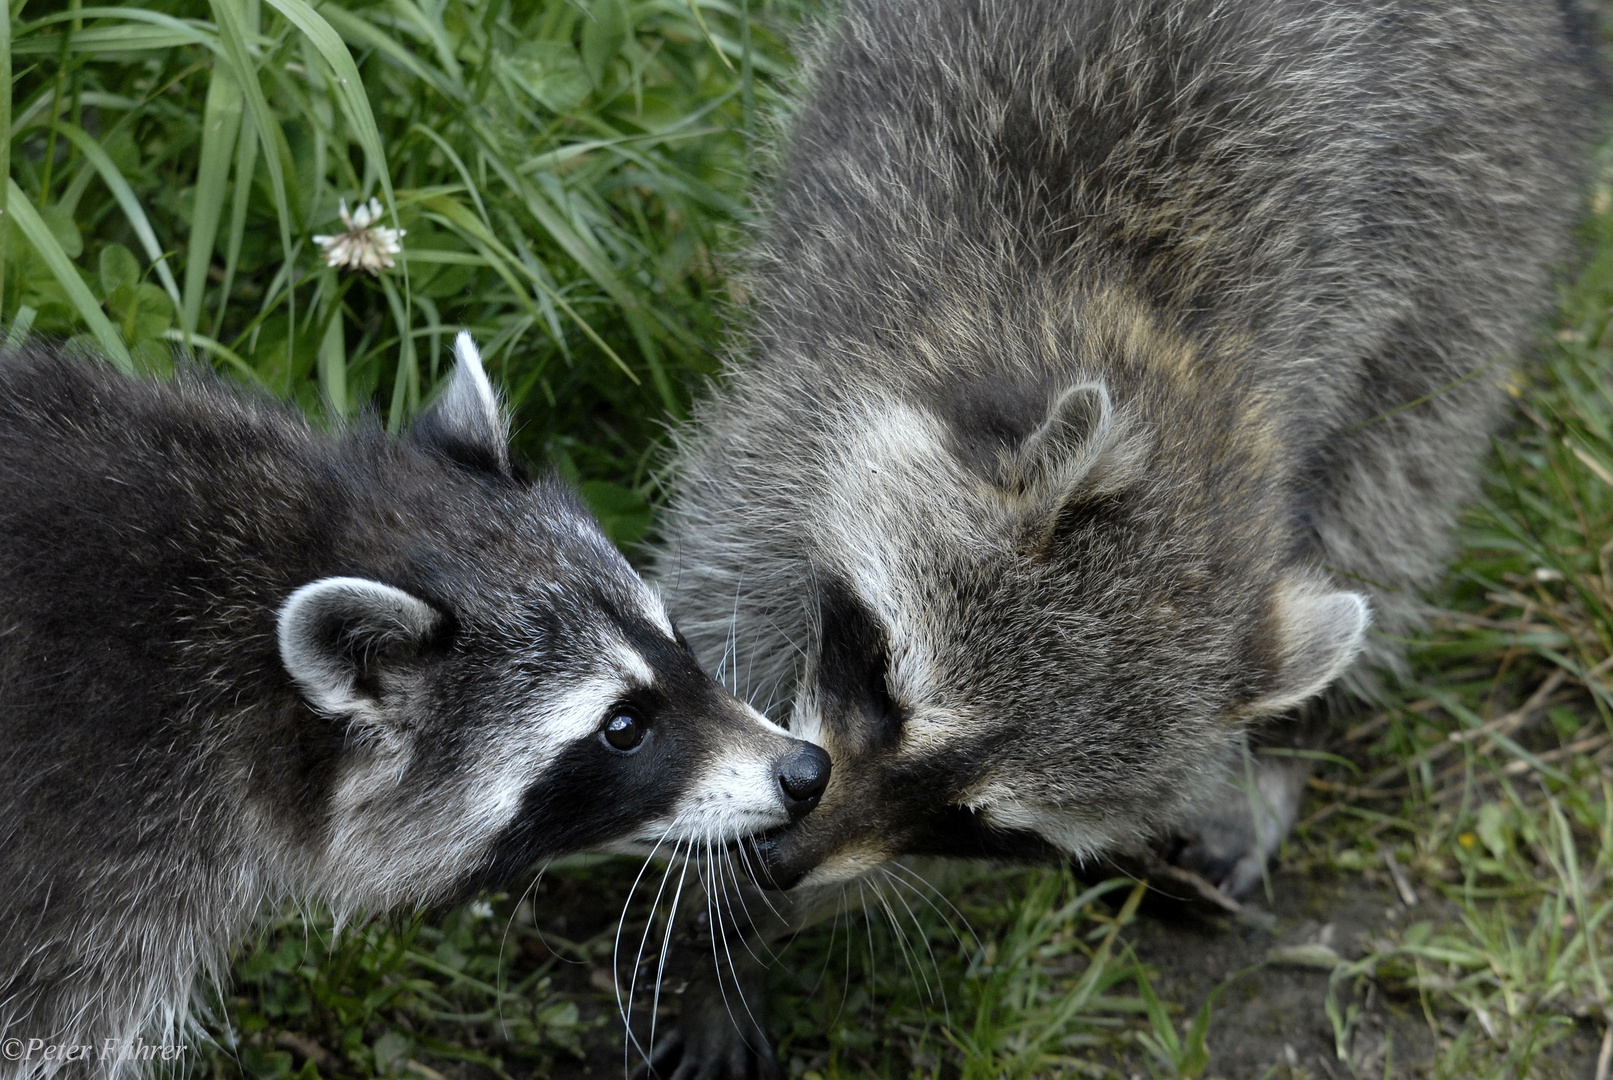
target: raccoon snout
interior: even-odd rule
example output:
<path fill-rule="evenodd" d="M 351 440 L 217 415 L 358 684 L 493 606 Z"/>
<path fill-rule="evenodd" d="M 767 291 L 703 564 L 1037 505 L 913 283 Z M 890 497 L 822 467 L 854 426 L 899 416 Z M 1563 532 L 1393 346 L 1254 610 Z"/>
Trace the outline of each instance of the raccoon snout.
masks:
<path fill-rule="evenodd" d="M 804 742 L 793 755 L 784 760 L 778 775 L 780 788 L 791 822 L 797 820 L 817 806 L 827 786 L 831 770 L 831 760 L 823 748 Z"/>

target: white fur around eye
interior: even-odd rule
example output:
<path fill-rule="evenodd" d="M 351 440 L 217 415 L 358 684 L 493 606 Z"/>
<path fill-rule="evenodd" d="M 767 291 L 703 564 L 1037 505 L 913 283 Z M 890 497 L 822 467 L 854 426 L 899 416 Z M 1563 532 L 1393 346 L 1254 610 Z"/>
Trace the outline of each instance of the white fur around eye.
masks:
<path fill-rule="evenodd" d="M 682 794 L 670 815 L 639 827 L 635 835 L 612 847 L 618 851 L 642 852 L 644 845 L 669 844 L 689 840 L 724 844 L 748 835 L 788 824 L 790 818 L 784 802 L 779 779 L 780 756 L 792 745 L 783 738 L 751 738 L 734 742 L 733 746 L 715 755 Z M 751 721 L 768 734 L 782 736 L 787 733 L 754 710 L 748 710 Z"/>

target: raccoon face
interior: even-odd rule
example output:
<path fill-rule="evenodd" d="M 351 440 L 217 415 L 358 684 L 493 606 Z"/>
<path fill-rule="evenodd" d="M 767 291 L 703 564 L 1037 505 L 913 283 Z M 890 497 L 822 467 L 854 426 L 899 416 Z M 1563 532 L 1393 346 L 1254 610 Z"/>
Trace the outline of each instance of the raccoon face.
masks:
<path fill-rule="evenodd" d="M 1146 431 L 1115 412 L 1104 386 L 1070 388 L 1051 403 L 1041 423 L 982 473 L 939 419 L 919 408 L 889 407 L 869 418 L 836 470 L 842 480 L 811 540 L 811 635 L 790 729 L 828 749 L 836 767 L 820 810 L 794 827 L 756 843 L 770 885 L 832 884 L 902 853 L 1021 858 L 1059 852 L 1081 859 L 1178 819 L 1234 749 L 1244 718 L 1281 712 L 1317 693 L 1354 661 L 1368 620 L 1364 598 L 1337 591 L 1264 541 L 1268 493 L 1254 483 L 1231 528 L 1201 479 L 1164 464 L 1184 457 L 1168 433 Z"/>
<path fill-rule="evenodd" d="M 297 588 L 280 609 L 278 638 L 285 669 L 338 748 L 329 786 L 325 833 L 304 872 L 317 878 L 322 892 L 371 907 L 426 899 L 505 880 L 539 860 L 577 851 L 695 842 L 721 844 L 791 823 L 817 804 L 830 769 L 824 751 L 791 737 L 708 679 L 652 594 L 566 489 L 553 480 L 525 481 L 510 472 L 501 414 L 467 336 L 460 336 L 458 369 L 448 393 L 416 430 L 416 440 L 442 458 L 436 484 L 460 482 L 463 502 L 445 522 L 388 521 L 415 549 L 374 567 L 375 576 L 332 576 Z"/>

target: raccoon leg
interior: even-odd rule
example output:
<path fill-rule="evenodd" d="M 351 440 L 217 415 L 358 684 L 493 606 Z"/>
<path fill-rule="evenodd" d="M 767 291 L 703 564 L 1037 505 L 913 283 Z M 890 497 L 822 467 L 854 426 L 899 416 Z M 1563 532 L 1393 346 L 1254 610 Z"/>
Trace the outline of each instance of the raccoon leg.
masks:
<path fill-rule="evenodd" d="M 782 1076 L 766 1021 L 766 992 L 763 966 L 744 947 L 723 970 L 711 961 L 704 961 L 682 995 L 682 1007 L 675 1028 L 652 1048 L 650 1060 L 637 1074 L 645 1080 L 781 1080 Z"/>
<path fill-rule="evenodd" d="M 1196 809 L 1190 822 L 1180 825 L 1164 846 L 1169 861 L 1202 877 L 1234 899 L 1248 895 L 1262 883 L 1268 863 L 1295 824 L 1311 772 L 1311 761 L 1290 751 L 1311 749 L 1323 743 L 1331 718 L 1352 710 L 1344 694 L 1333 692 L 1304 709 L 1297 716 L 1277 722 L 1255 732 L 1242 759 L 1233 764 L 1224 782 Z"/>
<path fill-rule="evenodd" d="M 835 911 L 840 901 L 840 888 L 798 888 L 788 893 L 765 893 L 746 883 L 729 888 L 721 903 L 724 916 L 720 926 L 709 926 L 700 947 L 702 958 L 681 997 L 681 1011 L 671 1031 L 652 1046 L 649 1061 L 636 1073 L 641 1080 L 781 1080 L 782 1075 L 766 1020 L 765 962 L 777 942 Z"/>
<path fill-rule="evenodd" d="M 1252 760 L 1244 776 L 1226 782 L 1196 814 L 1191 828 L 1173 837 L 1171 861 L 1200 875 L 1230 897 L 1240 898 L 1254 890 L 1263 880 L 1267 864 L 1295 823 L 1310 770 L 1307 762 Z"/>

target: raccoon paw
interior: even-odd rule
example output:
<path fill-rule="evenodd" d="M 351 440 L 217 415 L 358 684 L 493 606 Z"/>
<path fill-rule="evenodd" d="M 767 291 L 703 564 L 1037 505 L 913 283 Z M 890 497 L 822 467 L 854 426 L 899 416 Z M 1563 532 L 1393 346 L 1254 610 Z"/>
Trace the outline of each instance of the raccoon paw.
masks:
<path fill-rule="evenodd" d="M 683 994 L 683 1007 L 674 1030 L 653 1046 L 648 1062 L 637 1071 L 636 1080 L 782 1080 L 783 1075 L 765 1022 L 764 991 L 758 979 L 753 993 L 737 992 L 730 986 L 725 994 L 707 979 L 697 977 Z"/>
<path fill-rule="evenodd" d="M 1304 761 L 1257 759 L 1252 768 L 1252 785 L 1241 778 L 1230 779 L 1198 811 L 1190 824 L 1180 827 L 1174 836 L 1169 861 L 1205 878 L 1230 897 L 1239 898 L 1249 893 L 1263 880 L 1266 865 L 1295 824 L 1309 773 L 1309 766 Z"/>

